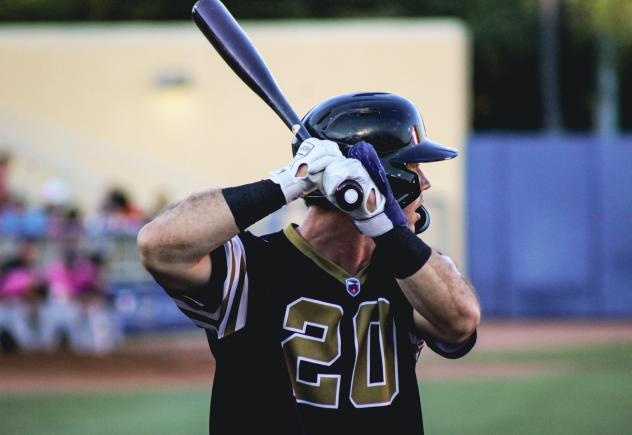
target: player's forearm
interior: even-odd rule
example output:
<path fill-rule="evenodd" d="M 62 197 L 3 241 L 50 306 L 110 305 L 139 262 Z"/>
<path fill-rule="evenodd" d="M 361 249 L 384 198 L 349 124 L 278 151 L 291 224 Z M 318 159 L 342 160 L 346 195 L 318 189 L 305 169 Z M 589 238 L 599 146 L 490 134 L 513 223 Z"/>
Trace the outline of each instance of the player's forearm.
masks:
<path fill-rule="evenodd" d="M 174 271 L 180 268 L 190 268 L 197 264 L 213 250 L 238 233 L 239 229 L 224 197 L 220 190 L 212 190 L 191 195 L 186 199 L 165 211 L 143 227 L 138 234 L 138 246 L 142 262 L 151 271 L 162 272 L 166 269 Z"/>
<path fill-rule="evenodd" d="M 474 331 L 480 322 L 480 306 L 474 290 L 461 274 L 450 258 L 434 250 L 429 259 L 418 271 L 403 279 L 397 279 L 400 287 L 412 306 L 425 321 L 417 324 L 431 334 L 434 338 L 454 343 L 466 340 Z"/>
<path fill-rule="evenodd" d="M 417 313 L 427 321 L 418 325 L 422 331 L 431 333 L 435 338 L 454 343 L 463 340 L 473 333 L 480 319 L 480 308 L 474 290 L 463 277 L 450 258 L 433 249 L 405 227 L 397 226 L 381 235 L 374 238 L 379 249 L 383 250 L 384 266 L 393 273 L 404 294 Z"/>
<path fill-rule="evenodd" d="M 244 185 L 195 194 L 166 211 L 142 228 L 138 236 L 139 251 L 143 264 L 161 285 L 174 289 L 180 289 L 203 285 L 209 281 L 211 270 L 209 253 L 252 224 L 280 208 L 286 203 L 286 199 L 279 185 L 270 180 L 264 180 Z"/>
<path fill-rule="evenodd" d="M 138 235 L 138 246 L 142 263 L 162 285 L 175 289 L 203 285 L 209 281 L 212 266 L 208 254 L 244 229 L 290 202 L 318 188 L 324 168 L 332 161 L 343 157 L 336 143 L 311 138 L 302 143 L 289 166 L 271 172 L 269 179 L 240 186 L 205 192 L 193 195 L 166 211 L 142 228 Z"/>

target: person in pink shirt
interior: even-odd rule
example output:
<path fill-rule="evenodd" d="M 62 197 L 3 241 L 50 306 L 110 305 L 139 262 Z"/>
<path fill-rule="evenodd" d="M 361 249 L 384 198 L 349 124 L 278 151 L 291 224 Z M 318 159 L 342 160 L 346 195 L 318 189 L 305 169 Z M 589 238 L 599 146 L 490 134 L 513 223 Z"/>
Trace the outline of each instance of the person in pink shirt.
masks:
<path fill-rule="evenodd" d="M 74 352 L 104 354 L 112 351 L 120 341 L 120 329 L 114 313 L 108 305 L 104 295 L 105 289 L 103 281 L 103 260 L 99 254 L 85 255 L 74 249 L 66 249 L 62 257 L 52 260 L 45 270 L 49 286 L 49 298 L 42 314 L 42 335 L 44 344 L 47 349 L 52 349 L 58 346 L 62 337 L 67 337 L 71 348 Z"/>
<path fill-rule="evenodd" d="M 40 309 L 42 345 L 47 350 L 53 350 L 60 346 L 64 338 L 68 339 L 68 344 L 73 351 L 81 353 L 87 351 L 87 341 L 83 318 L 82 307 L 77 297 L 77 293 L 74 283 L 74 266 L 77 256 L 76 249 L 70 248 L 65 250 L 62 256 L 51 260 L 46 266 L 45 273 L 49 289 L 47 302 Z"/>
<path fill-rule="evenodd" d="M 21 350 L 30 351 L 37 350 L 39 343 L 37 328 L 33 321 L 37 306 L 38 294 L 42 284 L 35 267 L 35 262 L 37 253 L 33 241 L 29 240 L 19 241 L 15 256 L 7 260 L 0 268 L 0 329 L 10 336 Z"/>

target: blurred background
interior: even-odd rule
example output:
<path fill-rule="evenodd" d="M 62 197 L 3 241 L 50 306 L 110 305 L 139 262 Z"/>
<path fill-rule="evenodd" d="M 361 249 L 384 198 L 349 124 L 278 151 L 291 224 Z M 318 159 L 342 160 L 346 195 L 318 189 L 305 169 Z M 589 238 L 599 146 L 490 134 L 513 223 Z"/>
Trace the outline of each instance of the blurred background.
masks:
<path fill-rule="evenodd" d="M 426 196 L 433 223 L 423 239 L 454 257 L 478 290 L 484 314 L 477 349 L 463 361 L 446 361 L 424 350 L 418 368 L 427 434 L 557 434 L 630 433 L 632 394 L 632 140 L 632 85 L 624 79 L 632 73 L 632 0 L 394 0 L 390 1 L 228 0 L 224 2 L 243 25 L 299 115 L 332 95 L 357 91 L 387 91 L 404 95 L 418 105 L 432 139 L 461 150 L 458 159 L 424 167 L 433 185 Z M 139 228 L 169 204 L 204 189 L 254 181 L 290 160 L 290 134 L 273 113 L 230 71 L 190 20 L 191 1 L 0 0 L 0 433 L 41 434 L 206 433 L 213 362 L 201 331 L 196 330 L 140 266 L 134 240 Z M 301 220 L 305 208 L 297 202 L 254 226 L 253 231 L 262 234 Z"/>

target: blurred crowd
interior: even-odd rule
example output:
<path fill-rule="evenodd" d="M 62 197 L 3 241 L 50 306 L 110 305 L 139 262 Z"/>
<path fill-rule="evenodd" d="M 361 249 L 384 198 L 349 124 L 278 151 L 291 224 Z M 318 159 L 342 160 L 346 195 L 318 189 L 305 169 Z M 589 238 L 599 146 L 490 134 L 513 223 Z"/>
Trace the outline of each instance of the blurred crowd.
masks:
<path fill-rule="evenodd" d="M 71 203 L 62 183 L 53 182 L 44 187 L 41 204 L 30 204 L 11 191 L 7 181 L 10 156 L 0 154 L 0 348 L 3 352 L 16 351 L 49 351 L 64 347 L 81 354 L 106 354 L 114 350 L 122 341 L 122 330 L 114 308 L 106 277 L 106 254 L 103 241 L 107 237 L 134 236 L 146 220 L 144 214 L 132 203 L 124 190 L 114 187 L 104 197 L 97 213 L 88 219 L 84 218 L 82 211 Z"/>

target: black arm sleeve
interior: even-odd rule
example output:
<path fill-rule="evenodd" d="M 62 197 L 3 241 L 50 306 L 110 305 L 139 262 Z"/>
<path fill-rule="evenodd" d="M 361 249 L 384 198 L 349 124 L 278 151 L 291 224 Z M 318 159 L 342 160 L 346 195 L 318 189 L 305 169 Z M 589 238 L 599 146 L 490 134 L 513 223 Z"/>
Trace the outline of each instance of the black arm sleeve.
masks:
<path fill-rule="evenodd" d="M 277 210 L 286 204 L 286 199 L 279 185 L 270 180 L 263 180 L 257 182 L 235 187 L 223 188 L 222 193 L 233 215 L 238 228 L 243 231 L 251 225 Z"/>
<path fill-rule="evenodd" d="M 397 226 L 386 233 L 380 236 L 374 238 L 376 244 L 383 252 L 382 258 L 387 266 L 394 274 L 396 278 L 403 279 L 412 275 L 424 266 L 432 254 L 432 248 L 425 243 L 407 228 Z"/>

